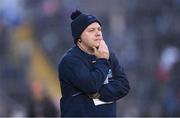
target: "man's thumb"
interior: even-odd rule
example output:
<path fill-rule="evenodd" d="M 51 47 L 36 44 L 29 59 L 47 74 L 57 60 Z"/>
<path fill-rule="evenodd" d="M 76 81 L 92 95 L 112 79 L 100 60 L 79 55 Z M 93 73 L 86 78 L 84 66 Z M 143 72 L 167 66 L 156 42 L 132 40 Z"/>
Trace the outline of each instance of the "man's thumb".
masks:
<path fill-rule="evenodd" d="M 93 47 L 93 54 L 95 55 L 97 52 L 97 48 L 95 47 Z"/>

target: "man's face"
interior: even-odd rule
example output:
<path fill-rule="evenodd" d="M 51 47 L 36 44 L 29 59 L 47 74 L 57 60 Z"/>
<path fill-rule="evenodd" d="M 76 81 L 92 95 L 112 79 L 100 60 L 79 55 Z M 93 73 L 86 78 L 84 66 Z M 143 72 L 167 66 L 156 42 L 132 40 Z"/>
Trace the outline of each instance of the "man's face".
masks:
<path fill-rule="evenodd" d="M 81 36 L 82 44 L 86 46 L 88 48 L 97 47 L 98 49 L 101 40 L 103 40 L 101 28 L 102 27 L 98 24 L 100 23 L 95 22 L 91 24 L 82 32 Z"/>

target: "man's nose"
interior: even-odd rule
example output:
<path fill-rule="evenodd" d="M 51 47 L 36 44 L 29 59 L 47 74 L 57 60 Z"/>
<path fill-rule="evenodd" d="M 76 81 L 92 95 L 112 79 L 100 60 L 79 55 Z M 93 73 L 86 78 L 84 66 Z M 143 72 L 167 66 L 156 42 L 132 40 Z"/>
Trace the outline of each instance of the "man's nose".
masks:
<path fill-rule="evenodd" d="M 101 34 L 101 32 L 97 30 L 96 32 L 96 36 L 100 36 Z"/>

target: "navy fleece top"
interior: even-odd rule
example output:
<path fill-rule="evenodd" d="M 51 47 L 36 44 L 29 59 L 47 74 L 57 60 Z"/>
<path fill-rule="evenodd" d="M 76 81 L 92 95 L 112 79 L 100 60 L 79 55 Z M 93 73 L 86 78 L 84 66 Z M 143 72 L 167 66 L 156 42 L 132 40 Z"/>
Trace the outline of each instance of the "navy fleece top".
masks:
<path fill-rule="evenodd" d="M 109 60 L 103 59 L 96 59 L 95 55 L 90 55 L 86 53 L 81 50 L 76 46 L 74 46 L 74 47 L 67 51 L 61 60 L 59 66 L 59 78 L 61 86 L 62 97 L 60 101 L 61 111 L 61 116 L 63 117 L 68 116 L 70 117 L 75 116 L 82 117 L 80 116 L 89 117 L 115 117 L 116 115 L 116 101 L 121 98 L 125 96 L 129 91 L 130 87 L 129 88 L 129 83 L 125 74 L 122 67 L 119 64 L 117 59 L 113 53 L 110 54 L 110 58 Z M 88 94 L 92 94 L 98 92 L 100 95 L 99 99 L 106 102 L 113 102 L 110 104 L 104 104 L 96 106 L 95 105 L 92 99 L 88 95 Z M 109 71 L 110 68 L 112 71 L 112 76 L 113 77 L 109 78 L 109 83 L 105 84 L 104 83 Z"/>

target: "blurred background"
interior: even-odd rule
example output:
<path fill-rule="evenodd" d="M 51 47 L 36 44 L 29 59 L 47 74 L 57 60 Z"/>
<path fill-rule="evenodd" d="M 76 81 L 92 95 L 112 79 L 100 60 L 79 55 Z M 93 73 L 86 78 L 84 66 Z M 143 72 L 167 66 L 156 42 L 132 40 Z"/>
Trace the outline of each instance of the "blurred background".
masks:
<path fill-rule="evenodd" d="M 70 25 L 71 21 L 70 16 L 72 11 L 78 9 L 84 12 L 95 14 L 102 22 L 104 38 L 108 44 L 110 49 L 114 51 L 122 66 L 124 66 L 130 82 L 131 90 L 127 96 L 118 101 L 117 110 L 117 116 L 139 117 L 142 116 L 150 117 L 157 116 L 161 117 L 166 116 L 180 116 L 180 54 L 179 50 L 180 46 L 180 0 L 0 0 L 0 116 L 12 117 L 19 116 L 60 116 L 59 100 L 61 96 L 60 87 L 57 70 L 58 64 L 61 57 L 65 51 L 74 45 L 71 35 Z"/>

